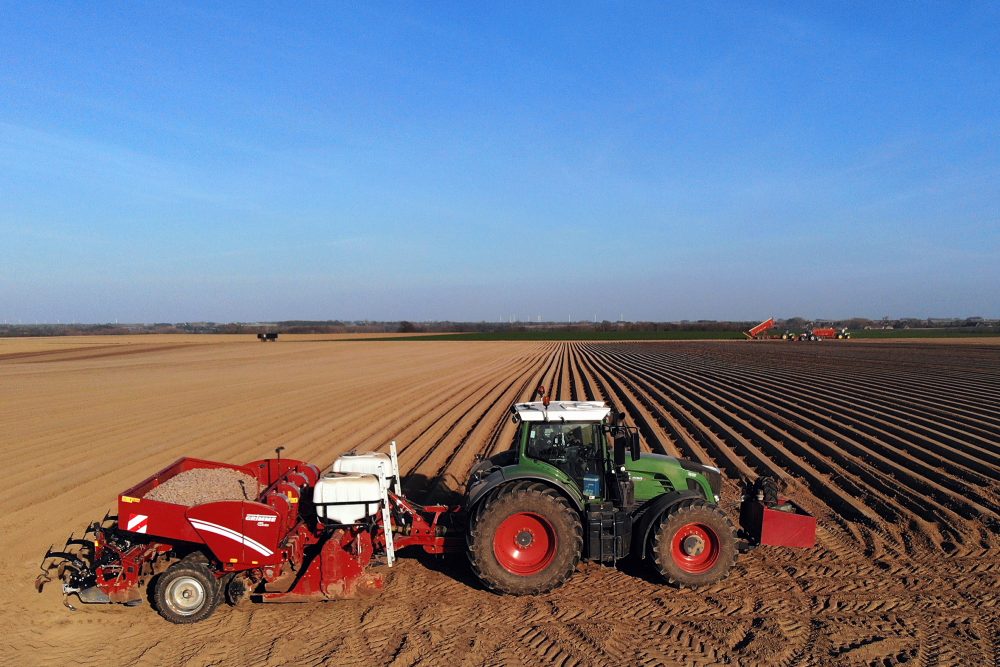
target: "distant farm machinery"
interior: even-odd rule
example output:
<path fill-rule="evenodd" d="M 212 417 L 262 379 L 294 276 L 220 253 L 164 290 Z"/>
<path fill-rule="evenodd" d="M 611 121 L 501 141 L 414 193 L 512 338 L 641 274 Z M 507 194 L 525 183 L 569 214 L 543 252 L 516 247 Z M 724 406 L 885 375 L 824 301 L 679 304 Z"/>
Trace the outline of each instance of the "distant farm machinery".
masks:
<path fill-rule="evenodd" d="M 785 332 L 781 335 L 764 334 L 776 326 L 775 318 L 770 318 L 742 333 L 749 340 L 774 340 L 778 339 L 788 341 L 804 341 L 815 342 L 823 340 L 844 340 L 852 338 L 850 332 L 845 328 L 838 329 L 831 327 L 815 327 L 801 333 Z"/>
<path fill-rule="evenodd" d="M 775 324 L 774 318 L 770 318 L 742 333 L 746 336 L 748 340 L 757 340 L 765 338 L 769 338 L 772 336 L 764 336 L 764 332 L 774 328 Z"/>
<path fill-rule="evenodd" d="M 782 337 L 783 340 L 816 342 L 824 340 L 846 340 L 851 338 L 851 334 L 846 328 L 838 329 L 830 327 L 814 328 L 805 332 L 797 334 L 786 332 Z"/>

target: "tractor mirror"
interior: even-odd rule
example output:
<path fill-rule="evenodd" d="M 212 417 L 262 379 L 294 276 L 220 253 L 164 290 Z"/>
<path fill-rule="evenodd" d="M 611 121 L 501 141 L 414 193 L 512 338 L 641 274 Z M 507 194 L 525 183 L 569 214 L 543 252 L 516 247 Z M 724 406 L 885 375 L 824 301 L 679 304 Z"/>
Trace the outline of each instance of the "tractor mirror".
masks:
<path fill-rule="evenodd" d="M 640 456 L 640 451 L 639 436 L 637 432 L 631 432 L 630 435 L 630 454 L 633 461 L 639 460 Z"/>

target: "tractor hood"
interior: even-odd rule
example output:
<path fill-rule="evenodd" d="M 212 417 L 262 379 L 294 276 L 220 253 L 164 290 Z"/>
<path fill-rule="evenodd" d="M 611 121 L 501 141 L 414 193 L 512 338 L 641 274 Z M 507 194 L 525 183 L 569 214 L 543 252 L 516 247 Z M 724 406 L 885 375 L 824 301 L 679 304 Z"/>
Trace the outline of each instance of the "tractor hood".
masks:
<path fill-rule="evenodd" d="M 640 501 L 650 499 L 665 492 L 694 490 L 704 495 L 711 502 L 718 502 L 721 492 L 721 472 L 718 468 L 661 454 L 642 453 L 638 460 L 626 460 L 626 468 L 635 484 L 636 499 Z"/>
<path fill-rule="evenodd" d="M 674 470 L 680 467 L 679 460 L 675 457 L 661 454 L 647 453 L 641 453 L 639 460 L 626 460 L 626 467 L 630 472 L 643 473 L 654 475 L 658 473 L 666 473 L 667 470 Z"/>

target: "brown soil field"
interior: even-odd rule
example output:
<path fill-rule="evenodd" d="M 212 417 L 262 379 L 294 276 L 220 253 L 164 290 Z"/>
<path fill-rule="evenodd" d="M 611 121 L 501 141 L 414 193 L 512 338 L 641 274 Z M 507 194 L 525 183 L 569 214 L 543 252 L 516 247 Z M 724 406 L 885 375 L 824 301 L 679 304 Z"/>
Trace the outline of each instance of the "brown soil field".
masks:
<path fill-rule="evenodd" d="M 994 344 L 710 342 L 626 343 L 344 342 L 302 339 L 263 344 L 212 336 L 192 341 L 146 336 L 0 342 L 0 443 L 7 462 L 0 471 L 0 564 L 10 575 L 0 611 L 4 664 L 307 665 L 331 664 L 780 665 L 1000 665 L 1000 347 Z M 543 596 L 522 598 L 493 595 L 477 584 L 460 554 L 438 558 L 404 551 L 377 597 L 326 603 L 222 607 L 207 621 L 191 626 L 170 625 L 149 608 L 91 605 L 66 610 L 55 582 L 38 595 L 32 585 L 44 552 L 113 508 L 117 493 L 183 455 L 240 463 L 268 455 L 280 444 L 287 455 L 327 466 L 340 452 L 383 448 L 395 438 L 411 495 L 451 501 L 477 455 L 507 448 L 514 433 L 507 408 L 542 382 L 562 399 L 605 398 L 625 410 L 641 429 L 645 447 L 718 465 L 729 475 L 723 507 L 735 517 L 739 475 L 769 473 L 786 479 L 790 494 L 820 520 L 815 549 L 758 549 L 741 556 L 727 580 L 697 591 L 668 588 L 635 562 L 610 568 L 584 563 L 567 585 Z"/>
<path fill-rule="evenodd" d="M 0 337 L 0 358 L 60 350 L 79 349 L 112 349 L 123 346 L 170 346 L 184 344 L 215 345 L 222 343 L 243 343 L 259 345 L 264 344 L 256 338 L 256 334 L 161 334 L 56 336 L 48 337 Z M 413 333 L 352 333 L 350 334 L 279 334 L 279 342 L 292 342 L 354 340 L 424 336 L 432 336 L 437 334 Z"/>

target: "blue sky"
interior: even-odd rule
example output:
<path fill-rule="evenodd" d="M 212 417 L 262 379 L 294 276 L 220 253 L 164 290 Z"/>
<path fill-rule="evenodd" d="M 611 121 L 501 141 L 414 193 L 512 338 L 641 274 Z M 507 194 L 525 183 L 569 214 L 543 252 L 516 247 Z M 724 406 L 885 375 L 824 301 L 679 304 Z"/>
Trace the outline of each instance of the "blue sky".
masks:
<path fill-rule="evenodd" d="M 0 321 L 240 321 L 287 319 L 593 319 L 751 319 L 768 317 L 1000 316 L 1000 6 L 995 3 L 430 3 L 206 4 L 0 3 Z"/>

